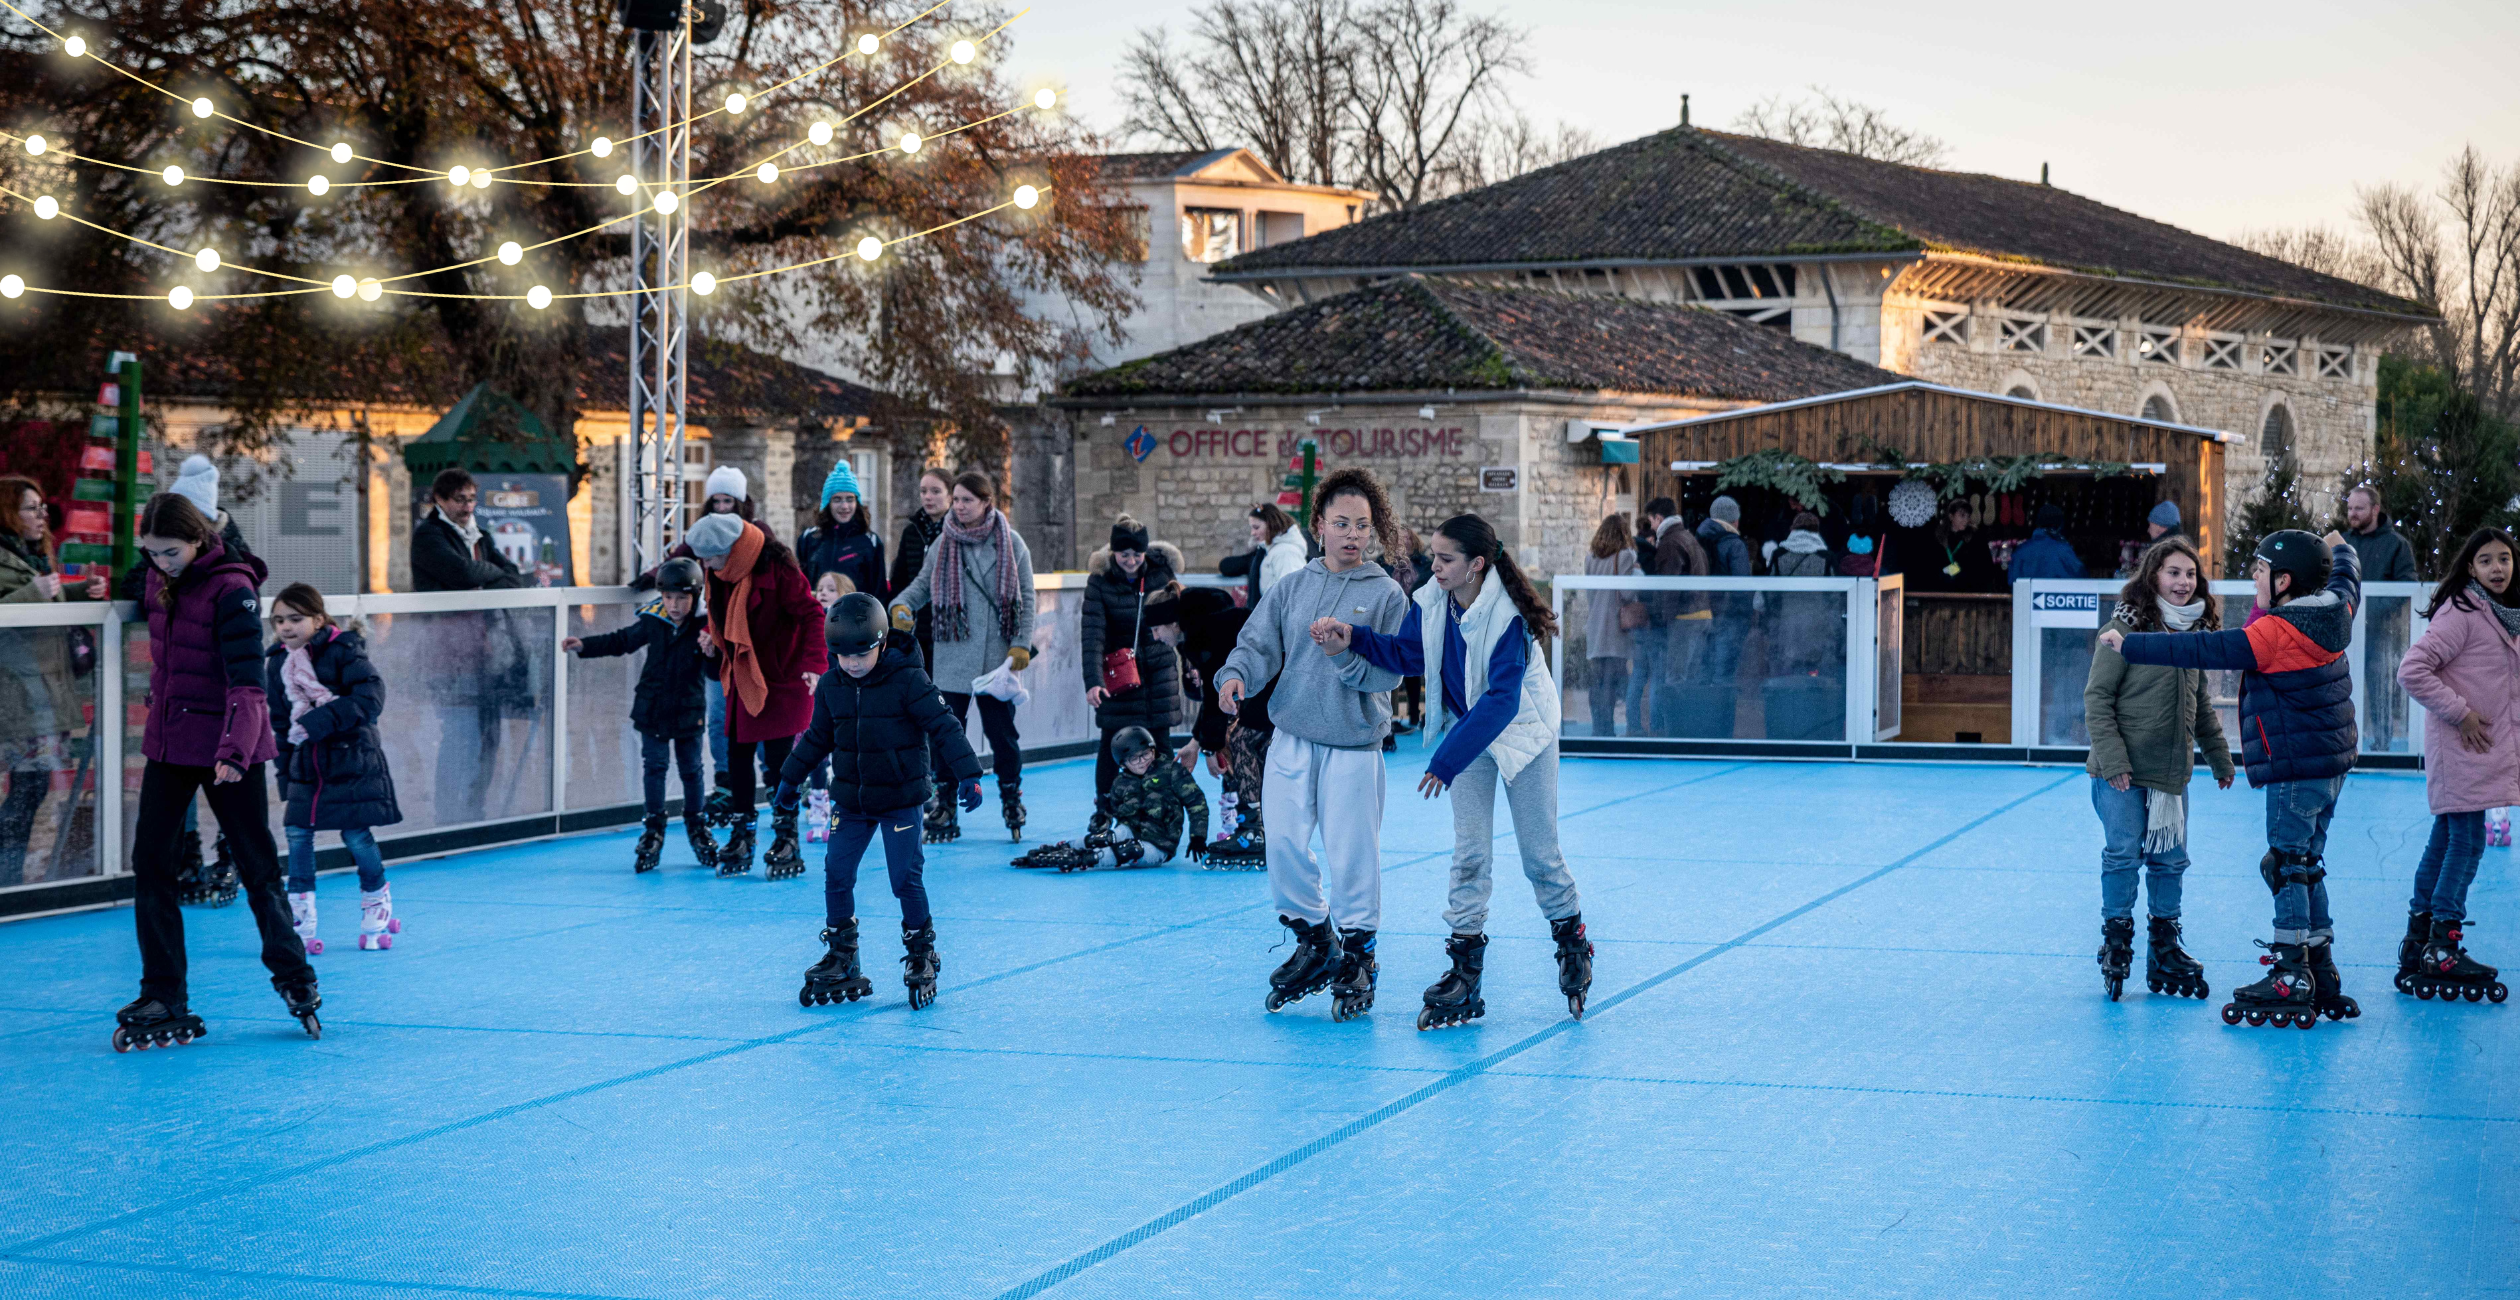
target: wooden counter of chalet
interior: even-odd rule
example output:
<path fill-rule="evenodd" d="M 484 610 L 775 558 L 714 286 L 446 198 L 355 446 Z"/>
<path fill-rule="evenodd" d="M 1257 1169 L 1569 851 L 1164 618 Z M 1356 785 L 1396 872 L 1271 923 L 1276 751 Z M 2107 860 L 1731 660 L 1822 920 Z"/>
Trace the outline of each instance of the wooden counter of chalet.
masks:
<path fill-rule="evenodd" d="M 1993 745 L 2010 742 L 2012 599 L 2008 593 L 1910 593 L 1904 602 L 1900 741 L 1948 743 L 1966 737 Z"/>

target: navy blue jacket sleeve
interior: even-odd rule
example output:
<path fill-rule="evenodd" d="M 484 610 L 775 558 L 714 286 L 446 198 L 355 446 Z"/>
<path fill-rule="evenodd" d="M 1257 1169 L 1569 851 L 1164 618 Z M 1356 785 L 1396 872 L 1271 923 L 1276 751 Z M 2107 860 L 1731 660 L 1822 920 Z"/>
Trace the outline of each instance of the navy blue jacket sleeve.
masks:
<path fill-rule="evenodd" d="M 615 631 L 582 638 L 578 654 L 581 659 L 591 659 L 627 655 L 643 647 L 647 640 L 645 624 L 650 620 L 635 617 L 631 624 Z"/>
<path fill-rule="evenodd" d="M 1412 601 L 1400 629 L 1391 635 L 1382 634 L 1365 625 L 1352 625 L 1350 650 L 1375 667 L 1407 677 L 1424 675 L 1426 671 L 1422 622 L 1422 608 Z"/>
<path fill-rule="evenodd" d="M 1470 705 L 1468 714 L 1453 726 L 1428 762 L 1428 771 L 1448 785 L 1496 739 L 1518 712 L 1525 674 L 1529 666 L 1529 636 L 1519 615 L 1510 621 L 1492 652 L 1485 686 L 1479 698 Z"/>
<path fill-rule="evenodd" d="M 2129 664 L 2162 665 L 2185 669 L 2250 670 L 2259 667 L 2255 649 L 2243 629 L 2204 633 L 2139 633 L 2126 636 L 2120 652 Z"/>

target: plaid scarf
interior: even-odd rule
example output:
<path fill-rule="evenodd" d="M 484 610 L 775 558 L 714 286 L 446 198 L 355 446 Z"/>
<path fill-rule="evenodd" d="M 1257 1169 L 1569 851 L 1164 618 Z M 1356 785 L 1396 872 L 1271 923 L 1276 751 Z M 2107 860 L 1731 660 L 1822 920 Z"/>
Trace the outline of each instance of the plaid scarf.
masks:
<path fill-rule="evenodd" d="M 2520 638 L 2520 608 L 2505 604 L 2479 582 L 2472 578 L 2466 591 L 2486 609 L 2493 613 L 2507 637 Z"/>
<path fill-rule="evenodd" d="M 935 636 L 940 641 L 957 642 L 970 638 L 971 630 L 964 588 L 963 547 L 993 545 L 996 563 L 993 599 L 997 607 L 1001 640 L 1013 642 L 1019 597 L 1013 551 L 1014 536 L 1002 512 L 992 509 L 982 525 L 967 531 L 949 514 L 943 523 L 938 540 L 933 600 Z"/>

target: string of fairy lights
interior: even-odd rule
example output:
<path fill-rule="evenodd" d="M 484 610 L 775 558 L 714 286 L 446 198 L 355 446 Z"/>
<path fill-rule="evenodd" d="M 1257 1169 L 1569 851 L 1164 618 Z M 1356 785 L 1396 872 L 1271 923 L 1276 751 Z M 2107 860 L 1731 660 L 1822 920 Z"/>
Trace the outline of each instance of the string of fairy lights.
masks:
<path fill-rule="evenodd" d="M 559 301 L 621 297 L 663 289 L 685 289 L 705 297 L 721 286 L 849 260 L 878 261 L 888 249 L 1012 209 L 1034 210 L 1053 188 L 1020 183 L 998 204 L 889 239 L 867 234 L 844 253 L 724 276 L 701 270 L 672 285 L 559 293 L 539 283 L 520 293 L 452 293 L 397 287 L 406 282 L 489 264 L 519 265 L 529 253 L 585 237 L 654 212 L 669 216 L 712 188 L 749 178 L 763 186 L 820 168 L 889 155 L 914 156 L 942 140 L 1027 111 L 1025 106 L 1010 108 L 925 135 L 905 127 L 891 142 L 858 152 L 781 165 L 800 150 L 828 148 L 841 130 L 942 71 L 974 62 L 983 46 L 1030 12 L 1022 9 L 986 33 L 952 42 L 945 58 L 842 117 L 813 122 L 803 138 L 726 175 L 689 179 L 686 190 L 647 184 L 627 171 L 611 182 L 532 179 L 512 174 L 582 157 L 607 158 L 624 145 L 721 115 L 739 116 L 765 98 L 854 57 L 873 58 L 888 39 L 944 8 L 943 0 L 885 31 L 862 33 L 841 53 L 758 90 L 729 92 L 717 107 L 621 140 L 596 135 L 583 149 L 501 166 L 454 165 L 443 171 L 359 154 L 347 141 L 321 145 L 226 114 L 207 96 L 185 96 L 97 54 L 84 37 L 51 28 L 8 0 L 0 6 L 55 40 L 68 58 L 90 60 L 185 107 L 197 119 L 213 119 L 323 153 L 335 164 L 362 163 L 414 173 L 385 179 L 337 181 L 318 171 L 301 185 L 318 198 L 333 190 L 444 182 L 457 189 L 485 190 L 494 184 L 612 188 L 636 202 L 629 211 L 590 226 L 528 245 L 509 239 L 483 257 L 385 277 L 338 274 L 327 280 L 227 261 L 215 246 L 186 251 L 79 217 L 51 194 L 30 195 L 0 183 L 0 195 L 28 207 L 40 221 L 60 219 L 187 261 L 203 273 L 229 270 L 291 283 L 293 288 L 210 294 L 177 284 L 161 298 L 174 310 L 186 311 L 196 302 L 262 299 L 322 293 L 374 302 L 385 296 L 522 302 L 539 311 Z M 154 168 L 78 154 L 39 134 L 0 131 L 0 139 L 33 157 L 141 174 L 155 173 L 171 189 L 189 182 L 298 189 L 300 182 L 186 174 L 178 164 Z M 83 291 L 31 284 L 15 273 L 0 276 L 0 299 L 25 295 L 158 301 L 157 294 Z M 1028 109 L 1047 113 L 1058 105 L 1058 92 L 1044 86 L 1028 96 Z"/>

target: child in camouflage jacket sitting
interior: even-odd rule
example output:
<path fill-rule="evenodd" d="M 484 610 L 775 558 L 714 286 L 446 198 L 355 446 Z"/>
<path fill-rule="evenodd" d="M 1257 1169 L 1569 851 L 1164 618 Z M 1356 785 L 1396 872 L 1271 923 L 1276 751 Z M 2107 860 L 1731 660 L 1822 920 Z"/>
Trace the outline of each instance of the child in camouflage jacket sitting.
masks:
<path fill-rule="evenodd" d="M 1089 833 L 1080 845 L 1063 841 L 1045 845 L 1013 861 L 1017 867 L 1055 867 L 1063 872 L 1085 870 L 1098 866 L 1121 868 L 1162 865 L 1181 853 L 1198 862 L 1206 856 L 1209 810 L 1203 791 L 1181 764 L 1163 761 L 1151 734 L 1142 727 L 1127 727 L 1115 734 L 1112 752 L 1123 768 L 1089 824 Z"/>

